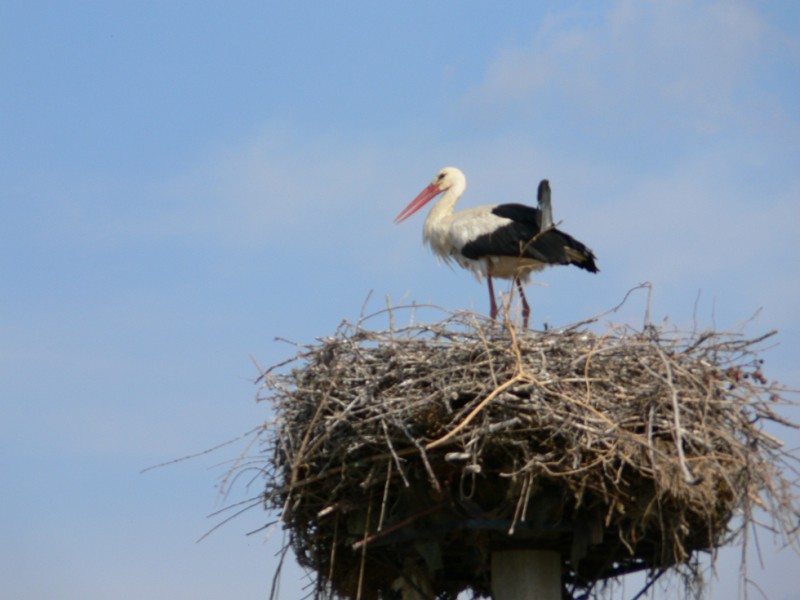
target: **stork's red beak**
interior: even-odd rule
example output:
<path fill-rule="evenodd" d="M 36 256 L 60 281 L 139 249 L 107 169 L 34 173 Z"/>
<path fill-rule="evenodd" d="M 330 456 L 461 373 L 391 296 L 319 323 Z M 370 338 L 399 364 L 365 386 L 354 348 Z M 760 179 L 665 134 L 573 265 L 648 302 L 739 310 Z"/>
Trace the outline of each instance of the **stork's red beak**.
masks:
<path fill-rule="evenodd" d="M 417 197 L 404 209 L 400 212 L 394 220 L 395 223 L 400 223 L 412 215 L 442 191 L 438 187 L 435 183 L 432 183 L 421 191 Z"/>

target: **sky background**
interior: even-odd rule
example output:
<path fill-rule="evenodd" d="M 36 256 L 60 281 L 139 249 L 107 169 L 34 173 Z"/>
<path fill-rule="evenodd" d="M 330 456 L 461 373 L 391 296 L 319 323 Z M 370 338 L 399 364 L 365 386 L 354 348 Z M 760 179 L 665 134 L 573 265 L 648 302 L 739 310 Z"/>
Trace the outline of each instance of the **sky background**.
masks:
<path fill-rule="evenodd" d="M 414 301 L 487 312 L 486 290 L 467 274 L 438 264 L 421 243 L 422 215 L 396 227 L 391 221 L 443 165 L 459 166 L 469 179 L 463 204 L 533 201 L 539 178 L 550 178 L 557 221 L 596 252 L 601 272 L 595 277 L 577 269 L 546 270 L 529 289 L 535 327 L 570 323 L 613 307 L 635 284 L 653 282 L 653 318 L 731 329 L 761 310 L 748 332 L 779 328 L 778 346 L 766 353 L 765 375 L 800 388 L 800 2 L 446 2 L 430 3 L 66 2 L 2 2 L 0 7 L 0 471 L 4 482 L 0 515 L 0 579 L 8 598 L 263 598 L 268 590 L 281 534 L 244 536 L 269 518 L 253 510 L 199 544 L 194 541 L 217 521 L 205 516 L 225 504 L 214 487 L 237 448 L 140 475 L 142 468 L 211 447 L 267 420 L 267 407 L 256 403 L 252 357 L 266 366 L 294 353 L 278 336 L 304 343 L 332 333 L 343 318 L 356 319 L 369 292 L 371 306 Z M 800 599 L 800 557 L 762 536 L 763 570 L 754 557 L 750 575 L 773 600 Z M 722 551 L 709 598 L 736 597 L 739 549 Z M 611 318 L 640 323 L 645 306 L 641 294 Z M 298 571 L 288 569 L 280 598 L 299 600 Z M 790 448 L 800 446 L 800 436 L 781 431 Z"/>

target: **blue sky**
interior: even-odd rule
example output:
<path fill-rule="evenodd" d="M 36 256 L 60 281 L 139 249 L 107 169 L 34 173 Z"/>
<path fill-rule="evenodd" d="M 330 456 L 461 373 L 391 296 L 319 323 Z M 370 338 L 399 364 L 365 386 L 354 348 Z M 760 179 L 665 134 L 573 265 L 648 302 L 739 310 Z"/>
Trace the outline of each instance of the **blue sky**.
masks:
<path fill-rule="evenodd" d="M 261 598 L 269 584 L 278 537 L 243 536 L 267 517 L 251 512 L 198 545 L 193 542 L 213 523 L 204 516 L 222 505 L 214 485 L 235 449 L 140 476 L 140 468 L 215 445 L 266 420 L 265 406 L 255 405 L 251 356 L 268 365 L 293 352 L 276 335 L 304 342 L 331 333 L 343 318 L 356 318 L 369 291 L 377 308 L 386 298 L 487 311 L 486 291 L 469 276 L 438 264 L 420 242 L 422 216 L 395 227 L 391 220 L 443 165 L 460 166 L 470 182 L 463 204 L 532 200 L 539 178 L 551 180 L 556 218 L 599 256 L 599 276 L 572 269 L 546 271 L 529 290 L 535 326 L 567 323 L 602 312 L 642 280 L 654 283 L 654 316 L 690 325 L 696 299 L 699 321 L 731 329 L 761 308 L 750 332 L 779 328 L 779 346 L 767 352 L 766 374 L 800 388 L 800 235 L 800 5 L 792 2 L 617 2 L 420 3 L 3 2 L 0 6 L 0 403 L 0 464 L 6 487 L 0 521 L 0 574 L 10 598 Z M 753 560 L 750 574 L 774 600 L 797 599 L 799 558 L 764 539 L 764 570 Z M 722 552 L 711 598 L 729 598 L 736 588 L 738 549 Z M 640 298 L 613 318 L 638 323 L 643 310 Z M 281 597 L 290 600 L 302 597 L 289 573 Z M 795 448 L 800 438 L 781 432 Z"/>

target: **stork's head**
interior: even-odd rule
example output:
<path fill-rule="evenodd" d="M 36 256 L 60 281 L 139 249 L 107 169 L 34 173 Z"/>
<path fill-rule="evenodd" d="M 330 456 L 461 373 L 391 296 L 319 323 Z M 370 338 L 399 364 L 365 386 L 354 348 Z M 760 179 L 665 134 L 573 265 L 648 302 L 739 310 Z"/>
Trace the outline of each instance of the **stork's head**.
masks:
<path fill-rule="evenodd" d="M 449 166 L 443 168 L 436 174 L 431 183 L 437 186 L 440 191 L 444 191 L 452 187 L 465 187 L 466 183 L 465 176 L 461 170 L 456 167 Z"/>
<path fill-rule="evenodd" d="M 436 174 L 429 185 L 421 191 L 415 199 L 404 209 L 399 213 L 395 219 L 395 223 L 400 223 L 416 212 L 440 193 L 450 190 L 458 197 L 462 194 L 466 187 L 466 179 L 462 171 L 455 167 L 444 167 Z"/>

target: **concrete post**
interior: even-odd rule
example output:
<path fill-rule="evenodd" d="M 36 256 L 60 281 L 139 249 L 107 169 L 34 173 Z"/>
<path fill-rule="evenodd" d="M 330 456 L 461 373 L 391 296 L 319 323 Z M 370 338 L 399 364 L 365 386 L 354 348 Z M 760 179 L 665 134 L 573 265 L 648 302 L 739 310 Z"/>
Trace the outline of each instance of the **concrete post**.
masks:
<path fill-rule="evenodd" d="M 492 590 L 494 600 L 561 600 L 561 562 L 559 553 L 550 551 L 516 550 L 492 552 L 491 565 Z"/>

